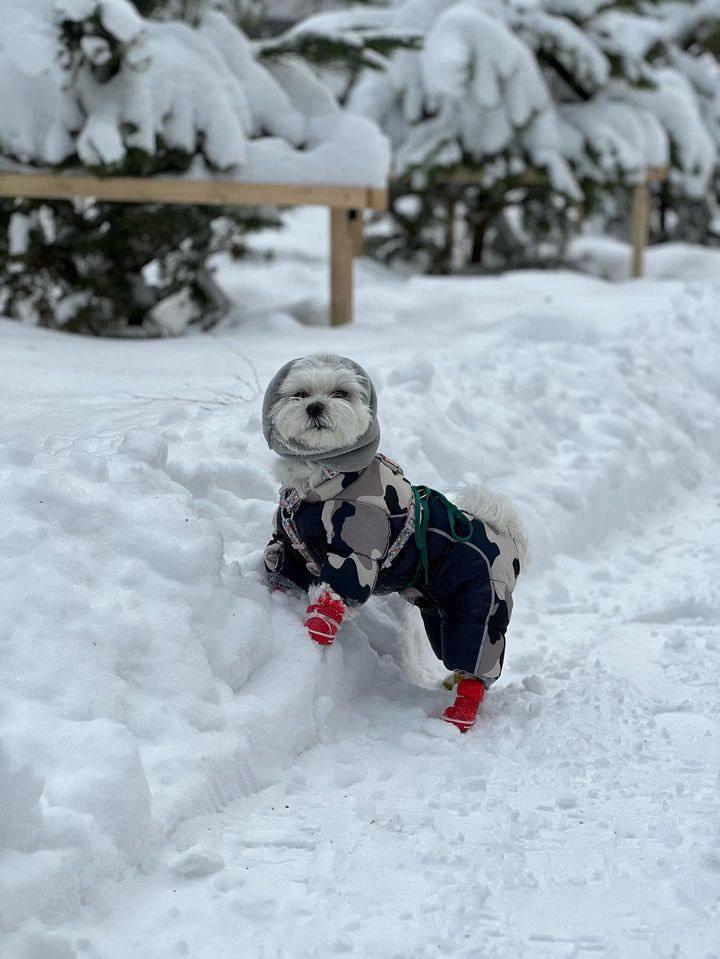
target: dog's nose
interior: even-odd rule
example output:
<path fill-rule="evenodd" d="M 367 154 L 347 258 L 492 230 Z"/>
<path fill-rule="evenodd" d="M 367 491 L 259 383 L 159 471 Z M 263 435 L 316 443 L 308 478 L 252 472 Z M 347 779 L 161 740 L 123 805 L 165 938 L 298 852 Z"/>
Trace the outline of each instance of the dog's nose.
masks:
<path fill-rule="evenodd" d="M 323 403 L 315 401 L 317 402 L 313 402 L 307 406 L 306 411 L 309 416 L 314 418 L 322 415 L 325 409 L 325 405 Z"/>

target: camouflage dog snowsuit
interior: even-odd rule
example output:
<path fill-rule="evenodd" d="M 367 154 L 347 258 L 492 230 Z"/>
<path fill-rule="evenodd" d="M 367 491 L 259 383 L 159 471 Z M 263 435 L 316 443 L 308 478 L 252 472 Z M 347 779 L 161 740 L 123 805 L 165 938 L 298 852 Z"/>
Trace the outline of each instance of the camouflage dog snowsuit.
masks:
<path fill-rule="evenodd" d="M 505 648 L 505 635 L 512 607 L 512 593 L 520 568 L 517 545 L 509 535 L 500 535 L 469 513 L 459 514 L 464 524 L 462 542 L 457 535 L 458 511 L 431 490 L 421 509 L 426 509 L 426 568 L 415 534 L 419 501 L 398 465 L 377 453 L 365 468 L 357 472 L 339 472 L 324 466 L 322 479 L 314 487 L 284 488 L 273 522 L 273 536 L 263 555 L 270 582 L 307 591 L 312 585 L 326 584 L 350 606 L 362 604 L 374 593 L 399 592 L 419 607 L 432 648 L 448 669 L 474 675 L 490 686 L 501 674 Z"/>

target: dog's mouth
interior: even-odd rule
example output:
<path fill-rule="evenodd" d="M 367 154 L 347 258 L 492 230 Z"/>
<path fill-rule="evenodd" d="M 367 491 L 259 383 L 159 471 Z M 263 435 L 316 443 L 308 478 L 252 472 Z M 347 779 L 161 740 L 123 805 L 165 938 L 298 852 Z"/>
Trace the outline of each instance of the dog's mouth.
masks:
<path fill-rule="evenodd" d="M 318 417 L 309 417 L 309 425 L 308 429 L 316 431 L 327 431 L 333 429 L 332 425 L 325 416 L 320 416 Z"/>
<path fill-rule="evenodd" d="M 305 425 L 302 431 L 297 437 L 300 442 L 313 448 L 324 449 L 331 447 L 335 441 L 336 427 L 331 418 L 324 414 L 317 416 L 307 416 Z"/>

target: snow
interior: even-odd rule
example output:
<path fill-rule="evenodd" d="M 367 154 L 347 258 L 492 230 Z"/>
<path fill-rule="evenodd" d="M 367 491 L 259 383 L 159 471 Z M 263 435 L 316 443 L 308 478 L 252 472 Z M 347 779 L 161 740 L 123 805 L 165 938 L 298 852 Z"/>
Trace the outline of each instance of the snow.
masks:
<path fill-rule="evenodd" d="M 520 273 L 498 278 L 404 278 L 363 260 L 358 265 L 358 322 L 332 331 L 318 326 L 326 306 L 325 215 L 299 210 L 286 233 L 257 237 L 256 248 L 276 247 L 275 261 L 219 262 L 220 276 L 237 305 L 233 320 L 214 334 L 140 343 L 82 338 L 1 321 L 2 353 L 0 655 L 0 955 L 60 959 L 235 955 L 313 957 L 333 955 L 490 957 L 583 955 L 715 957 L 720 936 L 718 904 L 720 715 L 717 692 L 720 542 L 718 273 L 691 248 L 649 251 L 650 274 L 662 256 L 675 279 L 614 284 L 572 273 Z M 476 479 L 511 496 L 527 521 L 535 563 L 519 584 L 504 676 L 487 697 L 478 727 L 464 737 L 436 719 L 449 698 L 414 611 L 396 597 L 372 600 L 343 630 L 336 646 L 322 653 L 303 636 L 300 601 L 265 589 L 260 561 L 276 496 L 259 417 L 262 386 L 287 358 L 327 347 L 354 356 L 377 382 L 385 452 L 402 463 L 411 479 L 449 490 Z"/>
<path fill-rule="evenodd" d="M 533 48 L 554 54 L 567 70 L 578 79 L 586 90 L 593 91 L 601 89 L 606 85 L 610 71 L 609 61 L 601 49 L 581 30 L 570 20 L 557 17 L 531 7 L 519 22 L 519 29 Z"/>
<path fill-rule="evenodd" d="M 335 10 L 317 15 L 307 15 L 280 36 L 279 42 L 289 42 L 305 36 L 336 38 L 339 34 L 348 43 L 361 47 L 364 36 L 373 35 L 376 31 L 386 35 L 383 29 L 391 22 L 393 14 L 391 9 L 374 7 L 364 8 L 356 7 L 350 10 Z"/>
<path fill-rule="evenodd" d="M 597 37 L 605 51 L 614 57 L 623 59 L 625 69 L 631 80 L 636 81 L 643 78 L 643 61 L 654 46 L 668 39 L 665 26 L 661 21 L 616 9 L 603 11 L 593 19 L 591 31 Z"/>
<path fill-rule="evenodd" d="M 28 766 L 12 769 L 4 748 L 0 745 L 0 812 L 0 850 L 13 849 L 26 852 L 37 834 L 40 815 L 38 802 L 43 790 L 43 782 L 34 775 Z"/>
<path fill-rule="evenodd" d="M 305 66 L 289 59 L 274 72 L 261 65 L 245 36 L 224 15 L 209 8 L 196 29 L 180 22 L 144 20 L 127 0 L 64 0 L 55 7 L 52 0 L 9 0 L 8 20 L 22 25 L 22 31 L 0 39 L 0 79 L 4 95 L 0 110 L 0 166 L 40 166 L 62 162 L 121 169 L 131 147 L 152 156 L 176 148 L 223 176 L 249 182 L 352 184 L 380 187 L 386 183 L 389 160 L 388 142 L 374 125 L 361 117 L 345 115 L 332 96 Z M 84 22 L 87 31 L 74 58 L 61 47 L 58 28 L 61 16 Z M 111 52 L 109 42 L 123 50 L 122 67 L 109 79 L 97 72 Z M 95 14 L 99 17 L 105 35 L 92 33 Z"/>
<path fill-rule="evenodd" d="M 604 95 L 599 95 L 589 104 L 567 104 L 560 108 L 564 134 L 578 156 L 589 155 L 592 159 L 587 165 L 583 162 L 580 169 L 585 169 L 597 178 L 612 182 L 619 178 L 628 183 L 643 179 L 647 166 L 664 166 L 669 162 L 668 143 L 665 133 L 656 117 L 648 111 L 638 110 L 631 105 Z"/>
<path fill-rule="evenodd" d="M 680 243 L 667 243 L 647 248 L 645 254 L 645 275 L 651 279 L 716 280 L 720 275 L 720 249 Z M 631 248 L 629 244 L 611 238 L 599 236 L 581 236 L 571 241 L 568 253 L 569 260 L 582 271 L 607 280 L 622 281 L 630 278 Z"/>
<path fill-rule="evenodd" d="M 663 69 L 656 72 L 654 78 L 658 89 L 649 91 L 639 90 L 634 92 L 633 100 L 642 106 L 650 106 L 669 132 L 671 143 L 679 159 L 679 165 L 684 172 L 682 179 L 688 195 L 697 198 L 702 197 L 717 164 L 717 147 L 706 128 L 690 82 L 673 70 Z"/>
<path fill-rule="evenodd" d="M 128 0 L 100 0 L 97 7 L 102 25 L 112 36 L 125 43 L 130 43 L 140 34 L 144 27 L 143 20 L 134 7 Z M 87 13 L 80 18 L 84 19 Z"/>
<path fill-rule="evenodd" d="M 27 250 L 29 242 L 31 227 L 31 220 L 27 215 L 19 213 L 14 213 L 10 218 L 8 230 L 8 248 L 10 256 L 20 255 L 24 254 Z"/>

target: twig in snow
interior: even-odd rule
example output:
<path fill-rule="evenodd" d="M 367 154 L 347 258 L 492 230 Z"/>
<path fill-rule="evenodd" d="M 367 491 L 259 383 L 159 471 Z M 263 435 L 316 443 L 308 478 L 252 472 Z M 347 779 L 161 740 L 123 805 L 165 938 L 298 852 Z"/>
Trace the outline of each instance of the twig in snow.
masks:
<path fill-rule="evenodd" d="M 262 395 L 263 390 L 260 381 L 255 365 L 248 357 L 235 347 L 233 343 L 223 337 L 216 331 L 210 331 L 209 335 L 223 343 L 224 346 L 232 351 L 249 367 L 252 377 L 252 382 L 242 377 L 237 372 L 233 377 L 243 385 L 249 388 L 252 392 L 252 398 Z"/>

